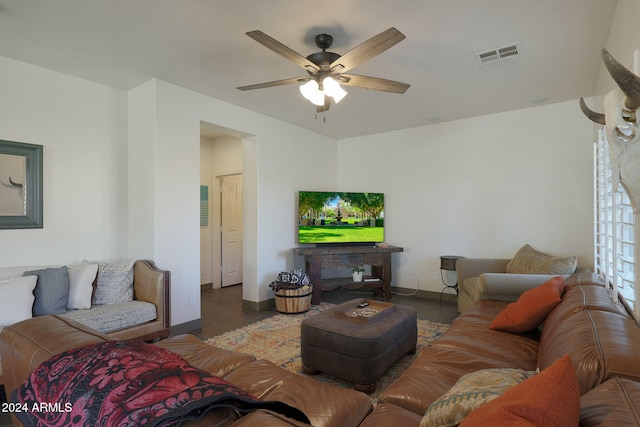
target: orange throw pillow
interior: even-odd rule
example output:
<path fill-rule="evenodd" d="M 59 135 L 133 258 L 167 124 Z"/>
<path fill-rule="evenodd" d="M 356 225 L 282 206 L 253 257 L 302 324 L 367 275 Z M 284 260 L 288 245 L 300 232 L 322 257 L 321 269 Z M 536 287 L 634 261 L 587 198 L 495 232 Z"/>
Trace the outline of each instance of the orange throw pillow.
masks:
<path fill-rule="evenodd" d="M 522 293 L 516 302 L 510 304 L 490 323 L 490 328 L 493 329 L 516 333 L 521 333 L 528 332 L 536 328 L 545 320 L 547 316 L 556 305 L 560 303 L 562 294 L 564 290 L 564 280 L 562 276 L 556 276 L 543 284 Z"/>
<path fill-rule="evenodd" d="M 580 409 L 580 391 L 577 377 L 574 370 L 572 361 L 569 355 L 565 355 L 542 372 L 512 387 L 499 397 L 476 409 L 466 416 L 461 423 L 459 427 L 475 427 L 498 426 L 521 427 L 570 427 L 579 425 Z"/>

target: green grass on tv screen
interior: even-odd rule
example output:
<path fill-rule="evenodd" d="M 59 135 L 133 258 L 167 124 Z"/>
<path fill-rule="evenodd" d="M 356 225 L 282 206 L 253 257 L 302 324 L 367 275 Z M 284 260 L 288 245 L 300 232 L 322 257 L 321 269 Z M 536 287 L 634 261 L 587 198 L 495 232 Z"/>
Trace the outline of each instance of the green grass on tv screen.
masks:
<path fill-rule="evenodd" d="M 384 241 L 384 227 L 378 227 L 340 226 L 299 226 L 299 243 L 324 243 L 369 242 L 380 242 Z"/>

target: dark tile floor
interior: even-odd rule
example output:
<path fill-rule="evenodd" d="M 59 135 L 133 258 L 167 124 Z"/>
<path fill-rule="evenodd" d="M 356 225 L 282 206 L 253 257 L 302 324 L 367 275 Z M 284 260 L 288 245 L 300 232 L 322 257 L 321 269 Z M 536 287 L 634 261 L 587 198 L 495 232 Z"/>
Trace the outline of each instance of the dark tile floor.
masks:
<path fill-rule="evenodd" d="M 201 338 L 209 338 L 260 320 L 278 313 L 274 308 L 258 312 L 254 311 L 242 310 L 242 285 L 228 287 L 214 290 L 207 286 L 203 286 L 201 292 L 201 305 L 202 327 L 191 332 Z M 436 299 L 426 298 L 403 294 L 395 293 L 391 302 L 415 307 L 418 312 L 418 318 L 443 323 L 450 323 L 457 315 L 456 295 L 445 294 L 441 303 Z M 345 290 L 337 289 L 330 292 L 323 292 L 321 301 L 337 304 L 357 298 L 373 298 L 372 292 L 357 290 Z M 8 414 L 0 411 L 0 427 L 12 427 L 13 425 Z"/>
<path fill-rule="evenodd" d="M 202 313 L 202 328 L 191 332 L 205 338 L 209 338 L 260 320 L 278 313 L 275 308 L 258 312 L 242 310 L 242 284 L 220 289 L 213 289 L 203 285 L 201 293 Z M 443 323 L 450 323 L 457 315 L 457 309 L 456 296 L 451 294 L 445 294 L 440 305 L 439 299 L 432 299 L 403 294 L 395 293 L 392 298 L 391 302 L 415 307 L 418 312 L 418 318 Z M 330 292 L 322 292 L 322 301 L 337 304 L 357 298 L 373 298 L 372 292 L 363 290 L 345 290 L 337 289 Z"/>

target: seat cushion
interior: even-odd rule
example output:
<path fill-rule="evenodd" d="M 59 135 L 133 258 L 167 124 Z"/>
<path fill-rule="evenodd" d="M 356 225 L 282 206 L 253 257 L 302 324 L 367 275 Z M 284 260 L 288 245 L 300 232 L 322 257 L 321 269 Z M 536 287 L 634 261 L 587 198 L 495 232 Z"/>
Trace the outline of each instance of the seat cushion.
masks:
<path fill-rule="evenodd" d="M 214 376 L 223 377 L 238 367 L 256 360 L 255 356 L 239 352 L 235 352 L 219 348 L 205 343 L 200 339 L 193 335 L 189 334 L 183 334 L 160 340 L 154 344 L 179 355 L 193 365 L 209 372 Z"/>
<path fill-rule="evenodd" d="M 94 306 L 88 310 L 77 310 L 69 311 L 60 315 L 78 322 L 84 325 L 92 328 L 102 333 L 109 333 L 139 325 L 149 322 L 157 318 L 156 308 L 154 304 L 148 302 L 135 300 L 122 303 Z"/>
<path fill-rule="evenodd" d="M 545 325 L 541 336 L 537 363 L 540 369 L 545 369 L 566 354 L 571 356 L 583 394 L 592 389 L 597 385 L 615 376 L 624 375 L 624 377 L 640 381 L 640 366 L 637 355 L 640 354 L 640 330 L 633 319 L 613 312 L 593 310 L 584 310 L 575 313 L 557 325 L 553 324 Z"/>
<path fill-rule="evenodd" d="M 581 399 L 580 422 L 580 427 L 611 427 L 640 425 L 640 411 L 638 410 L 637 403 L 640 399 L 640 382 L 620 377 L 614 377 L 586 393 Z"/>

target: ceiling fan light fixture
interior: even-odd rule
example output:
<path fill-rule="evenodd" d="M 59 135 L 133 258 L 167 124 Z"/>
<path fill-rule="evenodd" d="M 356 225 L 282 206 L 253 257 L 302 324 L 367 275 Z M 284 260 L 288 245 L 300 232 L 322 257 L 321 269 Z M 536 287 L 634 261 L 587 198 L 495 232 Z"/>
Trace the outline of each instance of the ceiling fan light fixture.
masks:
<path fill-rule="evenodd" d="M 309 80 L 309 81 L 301 85 L 299 89 L 301 93 L 306 99 L 311 100 L 313 94 L 317 91 L 319 87 L 318 83 L 314 80 Z"/>
<path fill-rule="evenodd" d="M 306 70 L 308 76 L 291 78 L 256 84 L 243 86 L 236 88 L 244 91 L 307 82 L 299 87 L 301 94 L 308 100 L 317 106 L 316 112 L 323 112 L 328 110 L 332 101 L 338 104 L 347 94 L 341 85 L 394 93 L 404 93 L 411 86 L 408 84 L 375 77 L 342 74 L 373 58 L 405 39 L 404 34 L 392 27 L 370 38 L 342 55 L 326 50 L 332 45 L 333 37 L 327 34 L 320 34 L 315 37 L 316 45 L 321 51 L 313 53 L 305 57 L 290 48 L 282 43 L 259 30 L 250 31 L 245 34 L 272 51 Z"/>
<path fill-rule="evenodd" d="M 340 102 L 347 94 L 348 92 L 344 90 L 336 80 L 331 77 L 326 77 L 323 81 L 323 85 L 325 92 L 328 96 L 332 97 L 336 104 Z"/>
<path fill-rule="evenodd" d="M 323 106 L 325 103 L 325 95 L 323 91 L 319 90 L 318 90 L 310 100 L 314 105 L 319 106 Z"/>
<path fill-rule="evenodd" d="M 320 106 L 324 105 L 324 91 L 320 90 L 318 84 L 315 80 L 311 80 L 306 83 L 300 86 L 300 91 L 303 96 L 315 105 Z"/>

